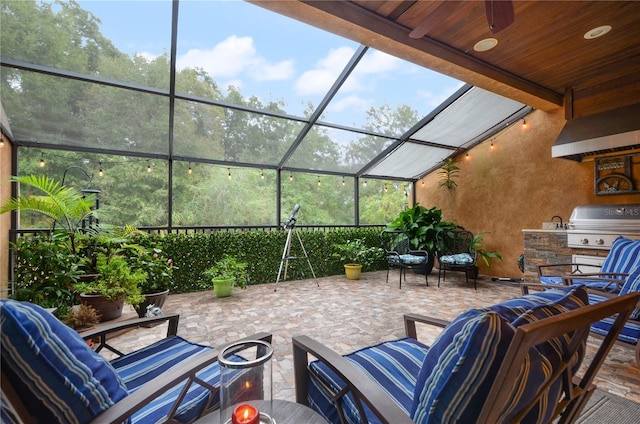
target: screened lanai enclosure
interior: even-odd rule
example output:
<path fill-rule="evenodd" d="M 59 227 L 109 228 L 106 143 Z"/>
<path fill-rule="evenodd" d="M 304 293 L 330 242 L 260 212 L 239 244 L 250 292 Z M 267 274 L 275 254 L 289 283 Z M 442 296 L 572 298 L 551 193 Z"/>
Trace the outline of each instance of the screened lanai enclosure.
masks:
<path fill-rule="evenodd" d="M 16 175 L 45 175 L 81 189 L 99 190 L 100 214 L 116 225 L 126 223 L 141 227 L 222 226 L 278 226 L 296 204 L 302 205 L 297 219 L 301 225 L 361 225 L 386 223 L 414 198 L 413 191 L 423 176 L 437 169 L 445 158 L 456 156 L 529 113 L 530 107 L 242 1 L 7 1 L 1 2 L 1 103 L 7 118 L 2 129 L 16 147 L 13 164 Z M 39 226 L 43 223 L 22 218 L 21 227 Z"/>

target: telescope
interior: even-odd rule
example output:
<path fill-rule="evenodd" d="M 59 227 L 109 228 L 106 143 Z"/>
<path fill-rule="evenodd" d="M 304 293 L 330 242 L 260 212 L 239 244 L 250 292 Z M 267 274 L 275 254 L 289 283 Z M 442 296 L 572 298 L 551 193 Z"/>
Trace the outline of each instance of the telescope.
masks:
<path fill-rule="evenodd" d="M 292 228 L 295 226 L 296 220 L 295 216 L 299 210 L 301 205 L 297 204 L 296 204 L 293 209 L 289 217 L 286 222 L 283 223 L 283 227 L 286 229 Z"/>

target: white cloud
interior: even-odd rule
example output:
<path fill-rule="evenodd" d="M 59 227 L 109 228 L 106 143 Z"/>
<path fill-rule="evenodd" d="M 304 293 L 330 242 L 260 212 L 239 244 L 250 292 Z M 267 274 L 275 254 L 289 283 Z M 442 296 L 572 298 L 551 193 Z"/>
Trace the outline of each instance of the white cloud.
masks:
<path fill-rule="evenodd" d="M 304 72 L 298 79 L 295 84 L 296 93 L 302 96 L 316 94 L 326 94 L 354 53 L 353 49 L 349 47 L 342 47 L 337 49 L 331 49 L 326 57 L 318 61 L 315 68 Z"/>
<path fill-rule="evenodd" d="M 134 53 L 138 56 L 140 56 L 144 58 L 149 63 L 156 59 L 159 55 L 154 54 L 150 52 L 146 52 L 142 51 L 144 52 L 140 52 Z"/>
<path fill-rule="evenodd" d="M 208 50 L 200 49 L 192 49 L 177 59 L 177 69 L 192 68 L 201 68 L 214 78 L 238 78 L 244 74 L 256 80 L 279 80 L 292 78 L 295 72 L 294 63 L 291 59 L 275 63 L 271 63 L 257 53 L 252 37 L 240 37 L 233 35 Z"/>
<path fill-rule="evenodd" d="M 442 87 L 442 90 L 440 92 L 436 93 L 430 90 L 417 90 L 416 93 L 418 97 L 426 100 L 428 105 L 434 108 L 440 105 L 447 99 L 456 91 L 464 85 L 460 82 L 453 86 L 448 86 Z"/>
<path fill-rule="evenodd" d="M 362 110 L 360 111 L 368 110 L 372 106 L 372 102 L 357 96 L 353 95 L 339 99 L 341 100 L 331 102 L 329 106 L 329 110 L 333 112 L 339 112 L 357 110 Z"/>
<path fill-rule="evenodd" d="M 379 51 L 374 51 L 363 58 L 356 69 L 357 74 L 380 74 L 397 71 L 404 62 L 398 58 Z"/>

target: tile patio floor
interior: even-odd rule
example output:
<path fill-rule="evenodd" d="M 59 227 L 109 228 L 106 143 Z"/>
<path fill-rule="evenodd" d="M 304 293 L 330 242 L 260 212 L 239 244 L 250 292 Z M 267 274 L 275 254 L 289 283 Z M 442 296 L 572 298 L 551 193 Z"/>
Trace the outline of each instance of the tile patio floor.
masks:
<path fill-rule="evenodd" d="M 462 312 L 471 308 L 487 306 L 520 294 L 519 288 L 490 281 L 489 277 L 481 276 L 478 280 L 478 290 L 466 285 L 462 274 L 451 272 L 438 289 L 436 270 L 429 278 L 430 285 L 426 288 L 423 276 L 409 273 L 400 291 L 398 287 L 398 271 L 392 271 L 389 283 L 385 283 L 386 271 L 363 274 L 359 281 L 351 281 L 341 276 L 319 278 L 319 288 L 314 280 L 280 282 L 275 293 L 275 284 L 252 285 L 246 290 L 236 289 L 232 298 L 217 299 L 213 291 L 174 295 L 170 295 L 162 310 L 181 314 L 178 334 L 191 341 L 214 346 L 262 331 L 272 332 L 274 351 L 273 370 L 274 398 L 294 400 L 291 336 L 305 334 L 344 354 L 368 345 L 404 336 L 402 313 L 413 312 L 450 320 Z M 640 369 L 633 359 L 633 352 L 630 348 L 615 345 L 595 380 L 598 388 L 640 403 Z M 113 340 L 113 344 L 125 352 L 147 345 L 165 335 L 166 324 L 152 329 L 142 329 L 124 334 Z M 421 326 L 419 330 L 419 339 L 430 344 L 440 330 Z"/>

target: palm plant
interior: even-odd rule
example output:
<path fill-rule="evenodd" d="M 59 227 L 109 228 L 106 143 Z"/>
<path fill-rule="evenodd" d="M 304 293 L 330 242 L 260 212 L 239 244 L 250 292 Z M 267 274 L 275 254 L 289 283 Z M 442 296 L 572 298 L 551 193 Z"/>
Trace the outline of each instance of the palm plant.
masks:
<path fill-rule="evenodd" d="M 29 176 L 14 176 L 11 181 L 29 186 L 42 194 L 29 194 L 15 198 L 11 198 L 0 207 L 0 214 L 11 211 L 32 211 L 51 219 L 51 230 L 55 231 L 57 227 L 68 236 L 70 244 L 70 254 L 77 254 L 77 247 L 76 236 L 81 232 L 82 222 L 95 214 L 93 209 L 94 199 L 92 195 L 86 196 L 74 188 L 65 186 L 51 178 L 44 176 L 27 175 Z"/>

